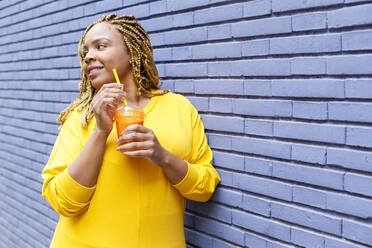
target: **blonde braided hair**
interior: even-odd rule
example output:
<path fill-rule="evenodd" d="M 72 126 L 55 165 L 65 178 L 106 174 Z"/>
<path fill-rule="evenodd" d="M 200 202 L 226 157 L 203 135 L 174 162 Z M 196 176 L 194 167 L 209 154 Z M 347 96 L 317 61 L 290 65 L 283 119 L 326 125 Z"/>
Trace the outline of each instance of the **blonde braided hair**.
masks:
<path fill-rule="evenodd" d="M 149 97 L 166 94 L 169 90 L 164 91 L 157 93 L 152 93 L 151 89 L 159 90 L 161 84 L 157 69 L 154 62 L 153 55 L 153 49 L 148 34 L 132 15 L 124 15 L 118 16 L 115 14 L 110 14 L 106 16 L 104 15 L 96 21 L 89 25 L 86 29 L 79 43 L 79 48 L 78 53 L 80 57 L 80 63 L 82 67 L 84 63 L 84 56 L 82 48 L 86 34 L 95 24 L 105 22 L 113 25 L 123 36 L 123 41 L 129 51 L 130 58 L 129 61 L 129 65 L 132 71 L 138 89 L 137 94 L 140 95 L 144 94 Z M 98 90 L 94 88 L 86 73 L 81 69 L 82 78 L 80 84 L 80 92 L 76 99 L 65 109 L 61 112 L 56 122 L 64 122 L 70 112 L 74 110 L 78 106 L 78 110 L 82 110 L 81 123 L 85 128 L 94 115 L 93 109 L 91 105 L 92 100 Z"/>

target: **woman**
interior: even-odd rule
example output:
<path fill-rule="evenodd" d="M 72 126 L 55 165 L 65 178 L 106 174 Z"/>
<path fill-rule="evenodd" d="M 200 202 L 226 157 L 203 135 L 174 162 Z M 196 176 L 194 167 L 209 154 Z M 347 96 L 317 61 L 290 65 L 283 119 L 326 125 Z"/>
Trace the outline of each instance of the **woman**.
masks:
<path fill-rule="evenodd" d="M 112 14 L 102 17 L 87 28 L 79 44 L 79 54 L 81 58 L 82 76 L 79 95 L 73 103 L 60 114 L 58 121 L 63 123 L 49 159 L 42 173 L 43 182 L 42 195 L 60 215 L 51 246 L 55 248 L 115 247 L 174 248 L 185 247 L 183 223 L 185 204 L 185 198 L 198 201 L 208 201 L 221 179 L 212 165 L 212 152 L 207 143 L 202 122 L 197 111 L 186 98 L 178 94 L 160 90 L 158 73 L 153 60 L 151 43 L 146 32 L 133 16 L 117 16 Z M 118 139 L 113 121 L 114 111 L 125 96 L 129 106 L 143 108 L 146 116 L 143 125 L 132 125 L 126 128 Z M 125 91 L 116 83 L 112 71 L 115 67 Z M 124 142 L 130 142 L 123 145 L 118 145 Z"/>

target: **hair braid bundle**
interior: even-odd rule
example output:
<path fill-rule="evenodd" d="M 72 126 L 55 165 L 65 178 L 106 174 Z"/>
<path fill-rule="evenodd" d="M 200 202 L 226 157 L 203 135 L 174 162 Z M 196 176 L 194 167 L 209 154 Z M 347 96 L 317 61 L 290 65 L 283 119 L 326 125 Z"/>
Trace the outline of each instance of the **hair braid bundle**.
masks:
<path fill-rule="evenodd" d="M 109 14 L 109 15 L 101 17 L 87 27 L 79 43 L 79 53 L 81 66 L 84 62 L 84 56 L 81 50 L 83 44 L 87 33 L 95 24 L 105 22 L 112 24 L 123 36 L 123 41 L 129 52 L 130 57 L 129 62 L 138 90 L 137 94 L 140 95 L 144 94 L 150 96 L 162 95 L 168 92 L 169 90 L 158 93 L 152 93 L 150 89 L 160 89 L 160 80 L 157 69 L 154 62 L 153 55 L 153 48 L 152 48 L 149 36 L 142 26 L 136 20 L 133 15 L 126 15 L 118 16 L 115 14 Z M 80 84 L 80 91 L 78 97 L 65 109 L 61 112 L 56 122 L 64 122 L 70 112 L 77 107 L 82 111 L 81 123 L 83 127 L 86 127 L 94 115 L 93 109 L 91 105 L 92 100 L 97 91 L 92 85 L 92 84 L 85 72 L 81 68 L 81 74 L 82 78 Z"/>

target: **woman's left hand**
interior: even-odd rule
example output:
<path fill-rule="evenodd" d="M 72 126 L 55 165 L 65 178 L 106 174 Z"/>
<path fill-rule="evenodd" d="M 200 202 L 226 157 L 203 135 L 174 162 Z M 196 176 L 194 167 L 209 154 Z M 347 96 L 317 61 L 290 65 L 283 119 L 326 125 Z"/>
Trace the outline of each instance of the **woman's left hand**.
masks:
<path fill-rule="evenodd" d="M 160 144 L 156 136 L 152 130 L 138 124 L 127 126 L 127 128 L 121 133 L 121 135 L 117 141 L 118 145 L 125 142 L 129 142 L 118 147 L 117 150 L 121 152 L 125 155 L 132 157 L 144 157 L 150 160 L 157 165 L 162 166 L 164 158 L 166 151 Z"/>

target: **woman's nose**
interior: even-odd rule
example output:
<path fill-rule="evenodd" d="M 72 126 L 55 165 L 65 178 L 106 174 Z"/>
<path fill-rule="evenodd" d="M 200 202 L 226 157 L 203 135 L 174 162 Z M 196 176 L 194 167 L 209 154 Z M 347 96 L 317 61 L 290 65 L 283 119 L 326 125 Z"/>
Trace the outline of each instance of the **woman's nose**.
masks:
<path fill-rule="evenodd" d="M 95 58 L 95 53 L 92 51 L 87 51 L 85 56 L 84 59 L 85 62 L 89 62 L 90 60 L 94 60 Z"/>

